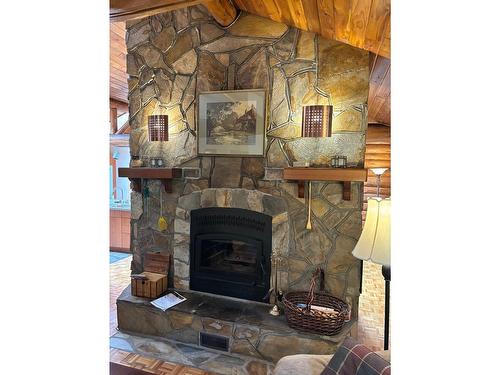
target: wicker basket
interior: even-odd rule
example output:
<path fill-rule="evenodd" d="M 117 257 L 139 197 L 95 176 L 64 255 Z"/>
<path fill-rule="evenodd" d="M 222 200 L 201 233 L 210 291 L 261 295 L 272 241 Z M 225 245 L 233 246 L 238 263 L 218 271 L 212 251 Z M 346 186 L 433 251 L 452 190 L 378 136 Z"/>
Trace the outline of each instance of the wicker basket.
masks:
<path fill-rule="evenodd" d="M 323 271 L 318 268 L 313 275 L 309 292 L 289 292 L 284 296 L 283 301 L 287 321 L 290 327 L 300 330 L 329 336 L 339 334 L 348 315 L 349 307 L 347 303 L 327 293 L 315 293 L 316 281 L 318 277 L 323 277 Z M 335 310 L 335 312 L 326 312 L 315 309 L 311 309 L 311 305 L 329 308 Z M 298 307 L 299 304 L 304 305 L 304 307 Z M 321 279 L 321 286 L 323 282 Z"/>

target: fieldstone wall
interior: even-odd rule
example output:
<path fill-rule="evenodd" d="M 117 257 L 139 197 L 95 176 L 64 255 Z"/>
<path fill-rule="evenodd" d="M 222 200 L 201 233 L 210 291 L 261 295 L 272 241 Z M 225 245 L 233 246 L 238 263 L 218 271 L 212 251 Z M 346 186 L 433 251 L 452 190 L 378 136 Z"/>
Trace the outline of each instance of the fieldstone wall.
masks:
<path fill-rule="evenodd" d="M 368 52 L 269 20 L 243 13 L 231 27 L 224 29 L 218 26 L 203 6 L 196 6 L 127 23 L 127 68 L 129 76 L 129 105 L 131 130 L 130 145 L 132 154 L 145 160 L 149 157 L 162 157 L 167 166 L 200 169 L 199 177 L 174 181 L 172 194 L 162 193 L 163 214 L 168 220 L 168 229 L 161 233 L 156 226 L 160 212 L 160 181 L 149 181 L 150 196 L 146 198 L 136 193 L 132 193 L 132 222 L 131 245 L 134 255 L 132 266 L 134 272 L 141 271 L 144 252 L 153 250 L 173 253 L 176 213 L 179 197 L 210 188 L 225 188 L 255 190 L 282 198 L 287 206 L 290 229 L 289 256 L 283 267 L 287 274 L 289 289 L 307 289 L 312 272 L 318 265 L 325 269 L 327 290 L 350 303 L 356 315 L 360 281 L 359 262 L 350 254 L 361 232 L 362 183 L 352 183 L 351 201 L 342 201 L 342 184 L 314 182 L 312 191 L 313 231 L 305 230 L 307 213 L 304 199 L 297 198 L 297 184 L 282 180 L 280 168 L 291 166 L 294 161 L 308 161 L 314 165 L 327 165 L 334 154 L 347 155 L 349 166 L 362 166 L 364 162 L 369 66 Z M 196 95 L 202 91 L 262 88 L 268 90 L 268 109 L 266 149 L 264 158 L 196 157 Z M 333 136 L 329 138 L 300 138 L 302 105 L 329 104 L 334 106 Z M 169 114 L 169 142 L 148 142 L 147 115 L 154 114 Z M 172 286 L 174 274 L 172 266 L 169 278 Z"/>

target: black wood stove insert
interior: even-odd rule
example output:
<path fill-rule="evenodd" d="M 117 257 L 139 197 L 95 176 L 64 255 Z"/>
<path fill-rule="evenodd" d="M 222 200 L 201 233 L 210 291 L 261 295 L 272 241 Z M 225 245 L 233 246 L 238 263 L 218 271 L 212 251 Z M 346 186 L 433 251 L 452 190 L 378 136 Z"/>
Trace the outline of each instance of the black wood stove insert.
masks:
<path fill-rule="evenodd" d="M 190 274 L 190 289 L 210 293 L 263 302 L 270 302 L 267 294 L 270 287 L 272 224 L 272 218 L 267 215 L 253 211 L 235 208 L 203 208 L 191 211 Z"/>

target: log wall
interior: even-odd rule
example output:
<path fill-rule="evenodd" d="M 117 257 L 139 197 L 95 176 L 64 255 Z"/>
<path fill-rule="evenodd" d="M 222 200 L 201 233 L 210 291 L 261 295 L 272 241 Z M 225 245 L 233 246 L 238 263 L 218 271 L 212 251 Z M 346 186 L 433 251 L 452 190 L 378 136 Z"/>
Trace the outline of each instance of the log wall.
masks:
<path fill-rule="evenodd" d="M 365 163 L 365 168 L 385 167 L 390 168 L 391 164 L 391 154 L 390 127 L 378 124 L 369 124 L 367 129 Z M 364 186 L 364 202 L 362 215 L 364 223 L 366 214 L 367 202 L 366 204 L 367 198 L 376 196 L 377 184 L 377 177 L 372 171 L 368 171 L 368 179 Z M 380 196 L 385 198 L 391 196 L 391 171 L 387 170 L 381 177 Z"/>

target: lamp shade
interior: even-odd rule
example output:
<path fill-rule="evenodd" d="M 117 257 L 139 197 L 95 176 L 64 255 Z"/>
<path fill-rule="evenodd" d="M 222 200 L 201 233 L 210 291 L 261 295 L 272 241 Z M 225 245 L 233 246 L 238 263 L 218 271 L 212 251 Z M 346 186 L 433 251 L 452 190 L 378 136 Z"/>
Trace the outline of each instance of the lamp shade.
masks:
<path fill-rule="evenodd" d="M 390 266 L 391 237 L 390 239 L 391 225 L 391 203 L 390 198 L 384 199 L 378 198 L 369 198 L 366 218 L 364 227 L 360 237 L 352 253 L 356 258 L 364 260 L 371 260 L 372 262 L 386 266 Z"/>

